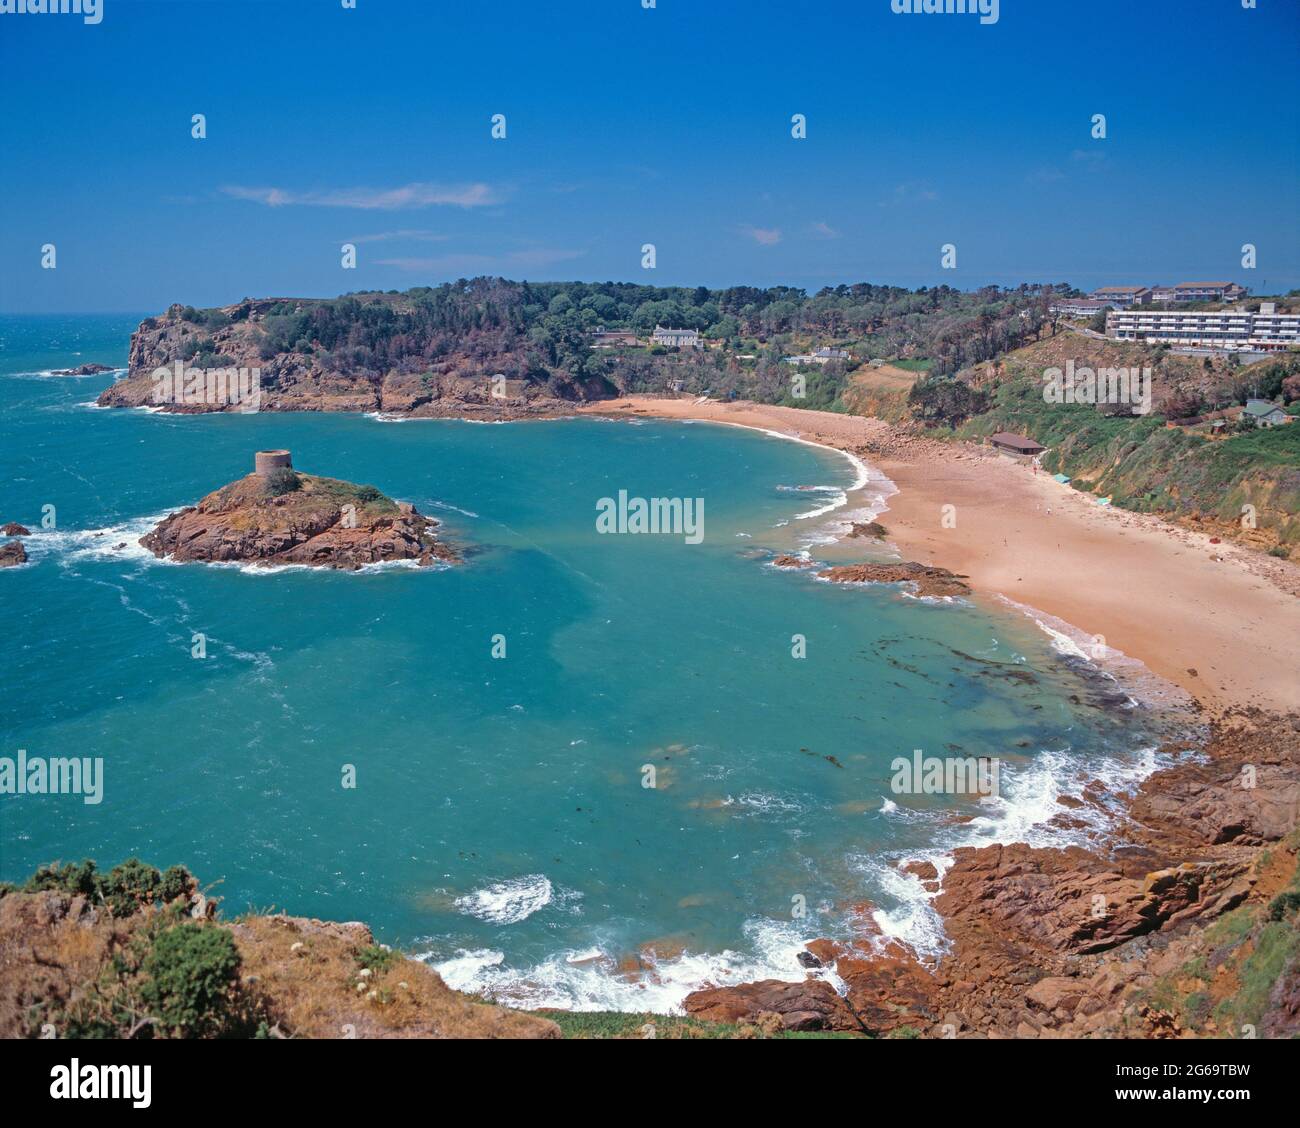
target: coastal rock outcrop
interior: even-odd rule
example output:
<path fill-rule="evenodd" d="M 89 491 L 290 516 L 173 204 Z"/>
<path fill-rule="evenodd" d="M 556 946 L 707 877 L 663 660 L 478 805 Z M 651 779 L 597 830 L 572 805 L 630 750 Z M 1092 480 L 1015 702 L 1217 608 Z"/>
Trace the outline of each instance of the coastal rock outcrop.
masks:
<path fill-rule="evenodd" d="M 853 522 L 850 531 L 846 534 L 845 539 L 884 539 L 887 535 L 887 530 L 883 525 L 875 521 L 869 522 Z"/>
<path fill-rule="evenodd" d="M 861 1026 L 846 1003 L 829 983 L 816 978 L 794 983 L 775 980 L 764 980 L 733 987 L 705 989 L 688 994 L 683 1004 L 687 1014 L 695 1018 L 726 1023 L 757 1022 L 765 1015 L 775 1015 L 782 1030 L 862 1030 Z"/>
<path fill-rule="evenodd" d="M 11 522 L 4 525 L 0 531 L 6 536 L 26 536 L 30 535 L 30 530 L 19 523 Z"/>
<path fill-rule="evenodd" d="M 21 541 L 14 540 L 0 546 L 0 568 L 17 566 L 26 562 L 28 558 L 25 548 Z"/>
<path fill-rule="evenodd" d="M 296 565 L 353 570 L 367 564 L 409 560 L 422 566 L 458 560 L 457 554 L 433 533 L 439 522 L 420 514 L 412 505 L 392 501 L 373 488 L 297 472 L 286 464 L 238 480 L 204 497 L 198 504 L 170 515 L 138 542 L 156 555 L 178 562 L 243 562 L 261 566 Z"/>
<path fill-rule="evenodd" d="M 1061 954 L 1098 953 L 1170 924 L 1196 917 L 1213 919 L 1246 897 L 1251 885 L 1246 861 L 1187 862 L 1141 875 L 1126 874 L 1121 868 L 1077 847 L 1064 850 L 1013 845 L 958 849 L 935 904 L 953 935 L 968 933 L 974 939 Z"/>
<path fill-rule="evenodd" d="M 58 376 L 82 376 L 95 375 L 113 371 L 113 367 L 96 363 L 87 363 L 73 368 L 61 370 L 53 370 L 51 374 Z"/>
<path fill-rule="evenodd" d="M 1256 846 L 1279 839 L 1296 826 L 1300 816 L 1300 772 L 1284 759 L 1255 756 L 1252 760 L 1190 765 L 1176 776 L 1142 788 L 1134 802 L 1131 813 L 1135 820 L 1167 838 L 1191 845 L 1216 845 L 1228 843 Z"/>
<path fill-rule="evenodd" d="M 939 567 L 932 567 L 913 562 L 899 563 L 866 563 L 835 566 L 818 573 L 819 578 L 838 583 L 895 583 L 904 582 L 913 584 L 917 595 L 935 597 L 969 595 L 971 588 L 965 581 L 966 577 Z"/>
<path fill-rule="evenodd" d="M 1029 1038 L 1239 1036 L 1244 1023 L 1270 1038 L 1300 1035 L 1300 750 L 1295 739 L 1297 718 L 1240 710 L 1214 721 L 1204 753 L 1151 775 L 1113 828 L 1111 843 L 1090 849 L 1001 845 L 956 849 L 932 904 L 942 918 L 948 951 L 932 967 L 870 932 L 853 941 L 817 939 L 807 949 L 842 982 L 852 1026 L 836 1007 L 823 1012 L 830 1029 L 864 1029 L 878 1036 Z M 728 1021 L 756 1016 L 774 988 L 767 982 L 697 992 L 685 1001 L 689 1014 Z M 907 862 L 900 868 L 933 887 L 939 871 L 924 862 Z M 1275 961 L 1261 990 L 1243 991 L 1242 983 L 1265 974 L 1259 953 Z M 808 985 L 793 984 L 789 996 L 798 999 Z"/>
<path fill-rule="evenodd" d="M 436 317 L 422 294 L 364 293 L 334 299 L 249 299 L 217 309 L 198 310 L 175 303 L 159 316 L 146 318 L 132 335 L 126 376 L 101 392 L 97 402 L 104 407 L 154 407 L 164 412 L 185 414 L 243 411 L 307 411 L 378 412 L 427 417 L 512 419 L 554 415 L 571 410 L 574 403 L 607 397 L 613 389 L 606 379 L 555 364 L 547 368 L 519 328 L 529 298 L 523 286 L 483 277 L 448 294 Z M 369 348 L 350 344 L 347 326 L 360 326 L 370 324 Z M 217 373 L 239 372 L 243 392 L 238 403 Z M 178 374 L 159 383 L 154 376 L 162 369 Z"/>

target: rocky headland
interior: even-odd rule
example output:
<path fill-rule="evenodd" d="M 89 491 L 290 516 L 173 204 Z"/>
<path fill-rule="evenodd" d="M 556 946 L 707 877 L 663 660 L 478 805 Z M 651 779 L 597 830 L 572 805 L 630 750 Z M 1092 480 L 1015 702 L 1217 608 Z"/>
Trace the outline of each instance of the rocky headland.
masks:
<path fill-rule="evenodd" d="M 526 296 L 518 285 L 480 278 L 471 285 L 472 293 L 458 294 L 441 305 L 419 295 L 371 293 L 336 299 L 250 299 L 218 309 L 196 310 L 175 303 L 161 316 L 146 318 L 132 335 L 126 376 L 99 394 L 100 407 L 150 407 L 177 414 L 250 411 L 246 385 L 255 382 L 257 411 L 378 412 L 423 417 L 514 419 L 563 415 L 575 404 L 613 394 L 607 382 L 560 365 L 533 343 L 522 328 Z M 245 394 L 236 399 L 205 373 L 244 370 Z M 179 368 L 180 376 L 158 383 L 155 372 Z"/>
<path fill-rule="evenodd" d="M 409 561 L 425 566 L 459 559 L 454 550 L 435 536 L 438 521 L 420 514 L 412 505 L 396 502 L 371 487 L 294 471 L 287 451 L 258 452 L 255 472 L 207 495 L 196 505 L 171 514 L 138 542 L 156 555 L 176 562 L 245 563 L 261 566 L 303 565 L 352 571 L 368 564 Z"/>
<path fill-rule="evenodd" d="M 944 875 L 924 861 L 904 867 L 933 894 L 950 946 L 938 963 L 926 963 L 879 932 L 869 904 L 858 906 L 859 936 L 811 943 L 801 962 L 813 969 L 802 985 L 772 980 L 706 989 L 686 997 L 686 1013 L 705 1020 L 770 1024 L 774 1029 L 859 1032 L 881 1037 L 1296 1037 L 1300 1029 L 1300 720 L 1244 709 L 1215 722 L 1204 754 L 1148 777 L 1102 847 L 1046 848 L 1017 844 L 957 849 Z M 842 996 L 830 988 L 823 969 L 832 969 L 848 988 Z M 1083 801 L 1101 806 L 1106 796 L 1095 786 Z M 1059 825 L 1071 826 L 1070 805 L 1062 803 Z"/>
<path fill-rule="evenodd" d="M 545 1018 L 503 1008 L 451 990 L 430 967 L 377 944 L 366 924 L 252 913 L 222 920 L 217 903 L 182 866 L 161 871 L 132 858 L 105 873 L 89 861 L 44 867 L 19 886 L 0 884 L 0 1036 L 7 1038 L 53 1037 L 64 1038 L 557 1038 L 561 1029 Z"/>

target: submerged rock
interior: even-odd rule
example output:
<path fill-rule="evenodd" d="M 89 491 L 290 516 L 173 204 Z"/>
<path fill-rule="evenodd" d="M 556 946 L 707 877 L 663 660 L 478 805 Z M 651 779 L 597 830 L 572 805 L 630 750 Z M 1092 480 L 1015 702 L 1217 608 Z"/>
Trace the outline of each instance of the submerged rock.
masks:
<path fill-rule="evenodd" d="M 887 530 L 883 525 L 875 521 L 869 522 L 853 522 L 850 530 L 845 539 L 869 538 L 874 539 L 884 539 L 887 535 Z"/>
<path fill-rule="evenodd" d="M 15 540 L 0 546 L 0 567 L 11 567 L 25 563 L 28 558 L 25 548 L 21 541 Z"/>
<path fill-rule="evenodd" d="M 966 596 L 972 591 L 965 577 L 939 567 L 926 566 L 913 562 L 899 563 L 866 563 L 836 566 L 818 573 L 819 578 L 839 583 L 860 583 L 864 582 L 885 583 L 909 582 L 915 585 L 916 593 L 921 596 Z"/>
<path fill-rule="evenodd" d="M 94 363 L 87 363 L 73 368 L 61 370 L 53 370 L 51 374 L 59 376 L 82 376 L 95 375 L 115 370 L 110 366 Z"/>

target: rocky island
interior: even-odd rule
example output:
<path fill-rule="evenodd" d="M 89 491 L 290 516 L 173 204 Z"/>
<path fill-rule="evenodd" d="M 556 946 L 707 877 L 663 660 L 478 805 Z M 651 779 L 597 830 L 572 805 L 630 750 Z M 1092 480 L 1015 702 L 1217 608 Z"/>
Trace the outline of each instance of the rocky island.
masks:
<path fill-rule="evenodd" d="M 58 376 L 86 376 L 103 374 L 114 370 L 111 366 L 95 363 L 87 363 L 72 368 L 53 370 L 51 375 Z"/>
<path fill-rule="evenodd" d="M 818 573 L 819 577 L 835 583 L 909 583 L 913 586 L 917 595 L 923 597 L 962 597 L 970 594 L 970 586 L 965 582 L 966 577 L 940 567 L 927 566 L 912 562 L 896 563 L 863 563 L 832 567 Z"/>
<path fill-rule="evenodd" d="M 302 565 L 350 571 L 374 563 L 412 561 L 422 566 L 459 560 L 455 552 L 433 534 L 439 522 L 421 514 L 410 504 L 395 502 L 372 487 L 294 471 L 289 451 L 257 451 L 254 472 L 207 495 L 196 505 L 171 514 L 138 542 L 157 556 L 179 562 L 243 562 L 263 566 Z"/>

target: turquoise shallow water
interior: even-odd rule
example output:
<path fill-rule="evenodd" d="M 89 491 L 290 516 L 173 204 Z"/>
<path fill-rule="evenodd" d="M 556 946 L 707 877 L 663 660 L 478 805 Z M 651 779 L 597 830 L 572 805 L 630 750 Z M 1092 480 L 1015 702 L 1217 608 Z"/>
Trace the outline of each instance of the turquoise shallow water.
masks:
<path fill-rule="evenodd" d="M 787 548 L 812 495 L 791 486 L 846 487 L 857 471 L 836 453 L 729 427 L 574 420 L 502 425 L 277 414 L 178 417 L 86 406 L 110 380 L 21 375 L 93 360 L 122 365 L 133 318 L 0 319 L 0 520 L 39 526 L 43 505 L 55 505 L 58 527 L 30 538 L 31 564 L 0 574 L 8 647 L 0 709 L 0 755 L 103 757 L 104 802 L 90 807 L 74 796 L 0 796 L 0 878 L 15 880 L 52 858 L 182 862 L 216 887 L 230 913 L 250 906 L 371 923 L 380 939 L 425 953 L 452 982 L 531 1004 L 668 1008 L 704 979 L 775 973 L 797 979 L 799 940 L 846 930 L 854 903 L 873 901 L 880 926 L 931 952 L 942 942 L 923 890 L 893 868 L 900 856 L 939 856 L 956 842 L 1042 836 L 1056 796 L 1101 773 L 1117 789 L 1151 769 L 1154 719 L 1142 709 L 1090 705 L 1105 684 L 1019 614 L 902 598 L 896 589 L 837 587 L 765 566 L 763 549 Z M 469 548 L 466 565 L 441 572 L 395 569 L 351 575 L 167 565 L 133 547 L 149 521 L 250 470 L 254 449 L 288 446 L 299 468 L 373 485 L 446 521 L 445 535 Z M 978 805 L 889 793 L 890 759 L 914 750 L 1004 757 L 1003 798 Z M 597 535 L 595 502 L 617 493 L 705 499 L 705 538 Z M 651 941 L 664 958 L 652 973 L 621 976 L 614 965 Z M 208 658 L 190 657 L 194 633 L 207 634 Z M 791 657 L 792 635 L 807 637 L 807 658 Z M 657 788 L 641 787 L 644 764 L 657 766 Z M 492 658 L 493 635 L 506 637 L 506 658 Z M 356 766 L 356 789 L 340 786 L 347 764 Z"/>

